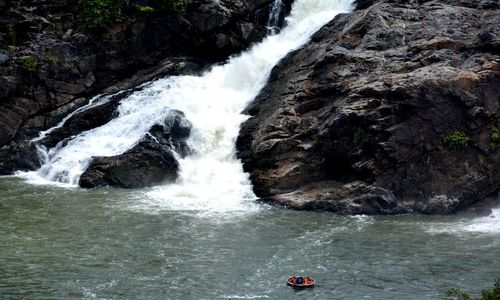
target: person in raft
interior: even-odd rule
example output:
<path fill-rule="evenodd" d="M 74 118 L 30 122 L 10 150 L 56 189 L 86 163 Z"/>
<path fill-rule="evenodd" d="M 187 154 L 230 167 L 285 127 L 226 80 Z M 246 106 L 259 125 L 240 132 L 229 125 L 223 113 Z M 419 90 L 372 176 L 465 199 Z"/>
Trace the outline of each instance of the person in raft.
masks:
<path fill-rule="evenodd" d="M 309 277 L 304 278 L 300 276 L 294 276 L 296 277 L 292 278 L 292 283 L 298 285 L 308 285 L 312 284 L 313 280 Z"/>

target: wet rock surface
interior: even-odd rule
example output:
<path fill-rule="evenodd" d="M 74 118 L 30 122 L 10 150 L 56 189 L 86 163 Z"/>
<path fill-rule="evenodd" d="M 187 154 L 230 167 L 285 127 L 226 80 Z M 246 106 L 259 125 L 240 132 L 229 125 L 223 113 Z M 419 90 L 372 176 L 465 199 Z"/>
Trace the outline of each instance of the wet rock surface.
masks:
<path fill-rule="evenodd" d="M 496 193 L 500 187 L 500 150 L 492 144 L 493 133 L 500 125 L 500 57 L 499 52 L 500 32 L 495 24 L 500 24 L 499 1 L 395 1 L 385 0 L 348 14 L 338 16 L 313 37 L 308 45 L 288 55 L 273 71 L 268 85 L 245 111 L 253 117 L 244 123 L 236 145 L 246 171 L 250 172 L 256 194 L 265 201 L 299 209 L 326 210 L 349 214 L 390 214 L 412 212 L 431 214 L 452 213 Z M 455 144 L 448 142 L 459 135 L 463 142 Z"/>
<path fill-rule="evenodd" d="M 81 176 L 79 181 L 79 185 L 84 188 L 93 188 L 101 186 L 115 186 L 125 188 L 135 188 L 148 187 L 164 183 L 169 183 L 174 181 L 178 178 L 179 164 L 176 158 L 186 156 L 189 152 L 189 148 L 186 142 L 191 130 L 191 123 L 184 118 L 184 113 L 177 111 L 172 111 L 167 117 L 162 125 L 154 125 L 149 132 L 139 141 L 137 145 L 124 153 L 113 157 L 97 157 L 92 160 L 88 168 Z"/>
<path fill-rule="evenodd" d="M 197 73 L 216 62 L 225 60 L 230 55 L 238 52 L 264 37 L 266 33 L 265 20 L 259 23 L 254 22 L 256 11 L 266 10 L 271 0 L 250 1 L 246 0 L 228 1 L 190 1 L 186 13 L 175 13 L 166 11 L 147 13 L 132 9 L 141 1 L 130 1 L 124 19 L 100 33 L 87 32 L 81 28 L 78 18 L 78 5 L 70 1 L 50 0 L 37 1 L 24 0 L 20 1 L 0 1 L 0 154 L 0 174 L 9 174 L 20 169 L 30 169 L 38 165 L 36 153 L 31 153 L 28 159 L 31 163 L 18 163 L 12 158 L 22 149 L 34 149 L 28 142 L 40 132 L 54 126 L 67 115 L 85 104 L 95 95 L 103 92 L 112 93 L 137 86 L 142 83 L 162 76 Z M 54 137 L 50 144 L 58 143 Z"/>

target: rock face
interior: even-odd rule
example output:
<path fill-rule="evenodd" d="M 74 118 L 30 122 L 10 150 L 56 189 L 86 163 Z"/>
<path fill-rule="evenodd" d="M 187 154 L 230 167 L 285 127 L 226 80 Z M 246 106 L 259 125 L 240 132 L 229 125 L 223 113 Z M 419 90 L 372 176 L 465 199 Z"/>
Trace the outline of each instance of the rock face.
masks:
<path fill-rule="evenodd" d="M 172 182 L 176 180 L 178 176 L 179 164 L 175 156 L 184 156 L 188 154 L 189 149 L 185 141 L 189 136 L 191 129 L 191 123 L 185 119 L 183 113 L 178 111 L 173 111 L 167 117 L 163 125 L 155 125 L 138 144 L 131 149 L 120 155 L 109 157 L 97 157 L 92 160 L 88 168 L 80 177 L 79 185 L 84 188 L 93 188 L 101 186 L 116 186 L 124 188 L 134 188 L 147 187 L 163 183 Z"/>
<path fill-rule="evenodd" d="M 243 126 L 236 145 L 246 171 L 250 172 L 256 194 L 264 200 L 298 209 L 325 210 L 351 214 L 387 214 L 411 212 L 434 213 L 452 213 L 497 192 L 500 187 L 500 152 L 493 139 L 493 132 L 500 129 L 500 30 L 500 4 L 496 1 L 386 1 L 377 2 L 367 9 L 338 16 L 313 37 L 309 44 L 287 56 L 274 70 L 268 85 L 245 111 L 252 116 Z"/>
<path fill-rule="evenodd" d="M 56 125 L 63 117 L 87 103 L 91 97 L 103 91 L 112 92 L 133 87 L 141 83 L 160 76 L 196 73 L 215 62 L 221 61 L 262 38 L 266 32 L 265 24 L 253 23 L 257 11 L 264 10 L 273 0 L 190 1 L 186 13 L 174 13 L 163 11 L 147 13 L 134 9 L 141 1 L 127 1 L 129 5 L 123 20 L 100 33 L 84 32 L 78 18 L 78 5 L 72 1 L 52 0 L 22 0 L 18 1 L 0 1 L 0 174 L 10 174 L 17 170 L 33 170 L 39 163 L 32 146 L 27 141 L 37 136 L 38 132 Z M 26 154 L 22 160 L 17 159 L 19 151 Z"/>

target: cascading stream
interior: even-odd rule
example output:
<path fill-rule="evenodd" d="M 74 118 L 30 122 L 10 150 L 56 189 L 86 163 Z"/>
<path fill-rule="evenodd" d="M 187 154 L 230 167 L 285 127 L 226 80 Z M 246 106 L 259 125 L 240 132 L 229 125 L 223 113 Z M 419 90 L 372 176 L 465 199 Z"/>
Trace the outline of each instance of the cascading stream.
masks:
<path fill-rule="evenodd" d="M 240 113 L 256 96 L 264 86 L 272 69 L 286 54 L 307 42 L 310 36 L 339 13 L 350 11 L 352 0 L 296 0 L 287 21 L 287 26 L 279 34 L 270 36 L 241 55 L 232 58 L 224 65 L 216 66 L 202 76 L 177 76 L 158 80 L 133 93 L 122 101 L 118 109 L 119 116 L 103 126 L 80 134 L 62 146 L 49 150 L 46 161 L 38 171 L 23 175 L 33 182 L 41 181 L 77 185 L 79 178 L 94 156 L 111 156 L 121 154 L 135 145 L 154 124 L 161 122 L 171 109 L 182 110 L 193 125 L 192 134 L 188 142 L 195 154 L 180 161 L 181 169 L 180 178 L 176 184 L 154 188 L 147 193 L 149 204 L 154 203 L 174 209 L 187 210 L 248 210 L 249 200 L 255 198 L 248 178 L 235 154 L 235 141 L 238 135 L 240 125 L 247 117 Z M 275 4 L 280 7 L 281 0 L 277 0 Z"/>
<path fill-rule="evenodd" d="M 271 34 L 276 34 L 279 32 L 279 28 L 280 20 L 282 14 L 285 6 L 282 0 L 275 0 L 271 6 L 270 9 L 268 21 L 267 26 L 270 33 Z"/>

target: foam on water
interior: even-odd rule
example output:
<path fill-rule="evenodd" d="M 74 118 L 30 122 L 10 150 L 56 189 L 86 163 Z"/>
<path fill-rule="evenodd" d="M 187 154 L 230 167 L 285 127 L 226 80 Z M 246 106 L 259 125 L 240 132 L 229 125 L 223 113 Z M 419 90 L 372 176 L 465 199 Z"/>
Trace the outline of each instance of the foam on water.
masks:
<path fill-rule="evenodd" d="M 427 231 L 434 234 L 448 233 L 455 234 L 473 233 L 490 234 L 500 234 L 500 208 L 492 209 L 492 213 L 488 216 L 470 219 L 463 219 L 457 222 L 443 223 L 435 224 L 430 227 Z"/>
<path fill-rule="evenodd" d="M 105 125 L 82 133 L 63 146 L 59 145 L 47 152 L 43 166 L 36 172 L 22 174 L 33 183 L 52 183 L 77 186 L 81 174 L 88 166 L 92 157 L 118 155 L 133 147 L 155 123 L 161 123 L 171 109 L 182 110 L 193 125 L 193 131 L 188 143 L 196 154 L 180 161 L 181 169 L 180 177 L 177 183 L 158 187 L 147 191 L 143 205 L 172 210 L 229 211 L 244 211 L 250 209 L 255 198 L 247 175 L 243 171 L 240 161 L 236 159 L 235 144 L 240 125 L 247 117 L 240 113 L 264 86 L 272 69 L 286 54 L 307 42 L 310 36 L 340 12 L 345 12 L 351 9 L 351 0 L 296 0 L 287 19 L 287 26 L 279 34 L 270 36 L 241 55 L 232 58 L 224 65 L 216 66 L 202 76 L 178 76 L 158 80 L 133 93 L 121 102 L 118 117 Z"/>

